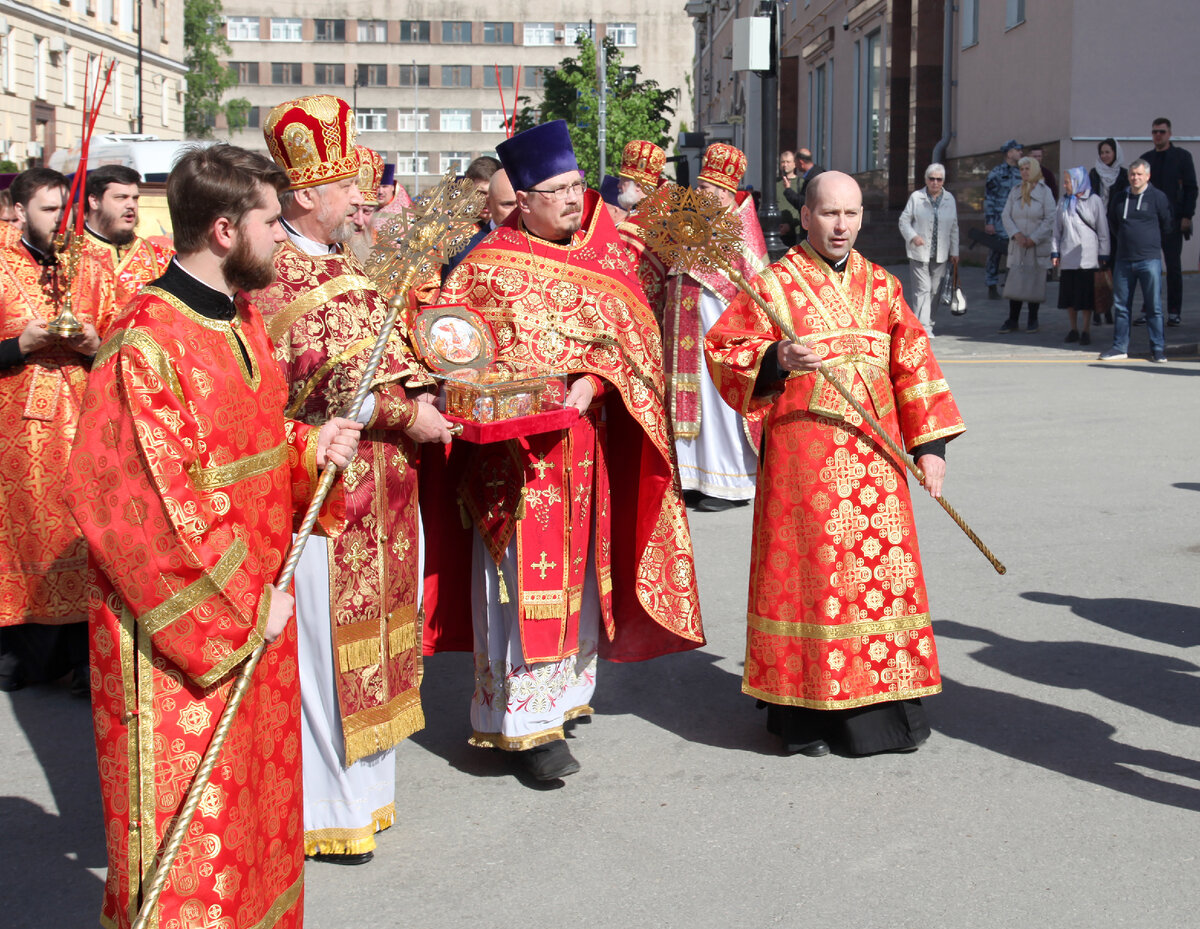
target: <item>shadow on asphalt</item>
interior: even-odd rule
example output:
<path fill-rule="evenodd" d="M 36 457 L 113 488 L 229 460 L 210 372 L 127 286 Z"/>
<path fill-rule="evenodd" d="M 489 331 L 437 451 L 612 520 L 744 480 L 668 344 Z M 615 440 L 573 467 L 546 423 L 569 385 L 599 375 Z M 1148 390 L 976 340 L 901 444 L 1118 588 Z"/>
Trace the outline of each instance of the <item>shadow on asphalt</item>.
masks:
<path fill-rule="evenodd" d="M 1192 359 L 1169 358 L 1169 363 L 1165 365 L 1147 362 L 1141 363 L 1134 361 L 1108 362 L 1096 362 L 1092 367 L 1098 367 L 1143 373 L 1151 373 L 1175 376 L 1195 376 L 1200 375 L 1200 366 L 1186 367 L 1181 367 L 1176 363 L 1184 361 L 1192 361 Z"/>
<path fill-rule="evenodd" d="M 930 702 L 932 728 L 946 736 L 1086 782 L 1148 801 L 1200 812 L 1200 763 L 1158 751 L 1138 748 L 1113 740 L 1116 728 L 1090 715 L 1008 693 L 971 686 L 943 678 L 945 699 Z M 1129 766 L 1144 768 L 1173 778 L 1185 778 L 1197 784 L 1179 784 L 1133 770 Z"/>
<path fill-rule="evenodd" d="M 1020 678 L 1056 688 L 1086 691 L 1180 725 L 1200 726 L 1200 678 L 1191 674 L 1200 668 L 1182 659 L 1097 643 L 1076 641 L 1023 641 L 952 621 L 941 621 L 935 628 L 937 636 L 982 643 L 984 647 L 970 653 L 981 664 Z M 1143 601 L 1126 601 L 1139 604 L 1143 614 L 1152 612 Z"/>
<path fill-rule="evenodd" d="M 1200 483 L 1188 482 L 1182 482 L 1171 485 L 1178 489 L 1200 491 Z"/>
<path fill-rule="evenodd" d="M 1130 598 L 1090 598 L 1027 590 L 1020 597 L 1039 603 L 1069 607 L 1074 614 L 1084 619 L 1133 636 L 1187 649 L 1200 644 L 1200 608 L 1186 605 L 1156 602 Z"/>
<path fill-rule="evenodd" d="M 99 916 L 104 882 L 87 869 L 106 867 L 106 856 L 98 775 L 89 702 L 69 696 L 65 685 L 36 686 L 8 695 L 15 715 L 49 785 L 57 812 L 48 811 L 21 796 L 0 796 L 0 863 L 0 913 L 7 928 L 96 925 Z"/>

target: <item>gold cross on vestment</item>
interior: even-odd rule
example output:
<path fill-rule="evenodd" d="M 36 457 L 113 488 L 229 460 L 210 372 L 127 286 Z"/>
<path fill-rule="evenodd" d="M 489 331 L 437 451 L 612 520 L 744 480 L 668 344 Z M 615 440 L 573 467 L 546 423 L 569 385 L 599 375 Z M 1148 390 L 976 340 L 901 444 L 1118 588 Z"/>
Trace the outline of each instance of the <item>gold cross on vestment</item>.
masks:
<path fill-rule="evenodd" d="M 545 479 L 545 471 L 555 467 L 554 463 L 548 462 L 542 457 L 529 467 L 538 472 L 539 479 Z"/>
<path fill-rule="evenodd" d="M 546 577 L 546 574 L 548 570 L 557 566 L 557 562 L 547 561 L 547 552 L 542 550 L 539 562 L 532 562 L 530 565 L 531 568 L 540 571 L 540 576 L 543 581 Z"/>
<path fill-rule="evenodd" d="M 593 464 L 589 450 L 580 462 L 580 467 L 584 469 L 586 473 L 590 473 L 590 469 Z"/>

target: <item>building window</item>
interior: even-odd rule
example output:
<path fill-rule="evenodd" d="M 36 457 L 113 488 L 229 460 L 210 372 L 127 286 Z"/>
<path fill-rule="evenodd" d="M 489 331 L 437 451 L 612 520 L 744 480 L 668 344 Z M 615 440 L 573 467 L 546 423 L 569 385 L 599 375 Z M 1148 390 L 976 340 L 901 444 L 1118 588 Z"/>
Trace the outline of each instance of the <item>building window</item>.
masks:
<path fill-rule="evenodd" d="M 314 67 L 314 84 L 328 86 L 345 86 L 345 64 L 316 63 Z"/>
<path fill-rule="evenodd" d="M 402 111 L 398 113 L 398 122 L 397 131 L 405 132 L 428 131 L 429 127 L 429 112 L 422 112 Z"/>
<path fill-rule="evenodd" d="M 110 92 L 112 109 L 113 115 L 119 118 L 122 114 L 124 100 L 122 91 L 123 85 L 122 69 L 121 65 L 118 61 L 112 68 Z"/>
<path fill-rule="evenodd" d="M 365 65 L 359 64 L 357 70 L 357 82 L 358 86 L 380 87 L 387 86 L 387 64 L 373 64 Z"/>
<path fill-rule="evenodd" d="M 229 62 L 230 69 L 234 74 L 239 85 L 254 85 L 259 84 L 259 62 Z"/>
<path fill-rule="evenodd" d="M 525 66 L 522 75 L 522 87 L 530 89 L 539 89 L 544 88 L 546 68 L 535 66 Z"/>
<path fill-rule="evenodd" d="M 428 174 L 428 156 L 415 157 L 411 156 L 398 156 L 396 164 L 396 174 L 401 175 Z"/>
<path fill-rule="evenodd" d="M 481 112 L 481 131 L 486 132 L 498 132 L 505 131 L 505 116 L 503 110 L 489 109 Z"/>
<path fill-rule="evenodd" d="M 440 113 L 440 131 L 447 132 L 469 132 L 471 128 L 471 109 L 443 109 Z"/>
<path fill-rule="evenodd" d="M 125 32 L 132 32 L 134 28 L 133 0 L 120 0 L 120 4 L 118 14 L 118 28 Z"/>
<path fill-rule="evenodd" d="M 442 43 L 447 44 L 467 44 L 472 42 L 472 23 L 461 21 L 445 21 L 442 25 Z"/>
<path fill-rule="evenodd" d="M 443 65 L 441 69 L 441 87 L 471 87 L 471 66 L 463 65 Z"/>
<path fill-rule="evenodd" d="M 279 41 L 300 42 L 302 38 L 302 20 L 298 18 L 271 18 L 271 41 Z"/>
<path fill-rule="evenodd" d="M 171 89 L 170 82 L 162 76 L 160 88 L 160 121 L 162 126 L 166 127 L 170 125 L 170 95 Z"/>
<path fill-rule="evenodd" d="M 1025 0 L 1007 0 L 1006 7 L 1006 29 L 1010 29 L 1025 22 Z"/>
<path fill-rule="evenodd" d="M 75 51 L 67 48 L 62 55 L 62 105 L 68 107 L 73 105 L 72 95 L 74 87 L 75 59 Z"/>
<path fill-rule="evenodd" d="M 318 42 L 345 42 L 345 21 L 340 19 L 315 19 L 314 24 L 314 39 Z"/>
<path fill-rule="evenodd" d="M 357 41 L 361 43 L 387 43 L 387 23 L 383 20 L 359 20 L 357 27 Z"/>
<path fill-rule="evenodd" d="M 360 108 L 356 113 L 356 124 L 358 132 L 387 131 L 387 110 L 382 108 Z"/>
<path fill-rule="evenodd" d="M 554 44 L 555 34 L 554 23 L 537 22 L 539 23 L 524 23 L 524 36 L 523 40 L 525 46 L 550 46 Z"/>
<path fill-rule="evenodd" d="M 513 24 L 509 22 L 484 22 L 483 27 L 483 40 L 485 44 L 513 44 Z"/>
<path fill-rule="evenodd" d="M 635 47 L 637 43 L 637 25 L 633 23 L 608 23 L 606 31 L 607 37 L 613 41 L 617 47 Z"/>
<path fill-rule="evenodd" d="M 277 85 L 297 85 L 302 83 L 302 67 L 300 63 L 271 63 L 271 83 Z"/>
<path fill-rule="evenodd" d="M 250 129 L 256 129 L 261 128 L 261 107 L 253 106 L 246 111 L 246 123 L 245 128 Z"/>
<path fill-rule="evenodd" d="M 400 35 L 399 42 L 404 43 L 430 43 L 430 21 L 401 21 L 400 23 Z"/>
<path fill-rule="evenodd" d="M 502 66 L 498 69 L 500 76 L 500 87 L 505 88 L 513 88 L 514 70 L 513 66 Z M 484 66 L 483 70 L 484 76 L 484 87 L 489 88 L 493 88 L 497 87 L 497 68 Z"/>
<path fill-rule="evenodd" d="M 567 45 L 574 45 L 579 37 L 589 38 L 591 34 L 589 24 L 585 22 L 576 22 L 574 23 L 566 23 L 564 29 L 564 43 Z"/>
<path fill-rule="evenodd" d="M 961 7 L 961 39 L 962 49 L 978 44 L 978 26 L 979 0 L 962 0 Z"/>
<path fill-rule="evenodd" d="M 429 86 L 429 65 L 400 65 L 398 70 L 399 78 L 399 86 L 404 87 L 420 86 L 425 87 Z"/>
<path fill-rule="evenodd" d="M 227 36 L 230 41 L 247 41 L 260 40 L 260 21 L 258 17 L 227 17 Z"/>
<path fill-rule="evenodd" d="M 439 173 L 444 174 L 449 171 L 459 175 L 464 173 L 471 159 L 468 153 L 462 152 L 445 152 L 440 154 L 440 162 Z"/>
<path fill-rule="evenodd" d="M 867 35 L 865 42 L 865 73 L 863 83 L 865 98 L 863 133 L 865 149 L 863 162 L 865 170 L 874 170 L 883 167 L 883 47 L 880 29 Z"/>

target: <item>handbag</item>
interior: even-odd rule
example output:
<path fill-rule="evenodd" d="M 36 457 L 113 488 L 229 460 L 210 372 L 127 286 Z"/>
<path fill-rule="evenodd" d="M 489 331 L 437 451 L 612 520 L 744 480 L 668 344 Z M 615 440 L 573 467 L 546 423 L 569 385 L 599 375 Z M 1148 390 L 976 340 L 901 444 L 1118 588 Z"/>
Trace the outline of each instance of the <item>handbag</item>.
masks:
<path fill-rule="evenodd" d="M 950 313 L 955 316 L 963 316 L 967 311 L 967 304 L 963 293 L 959 285 L 958 272 L 958 267 L 956 262 L 953 266 L 953 283 L 954 295 L 949 306 Z"/>
<path fill-rule="evenodd" d="M 952 310 L 956 283 L 954 276 L 949 273 L 943 273 L 942 277 L 939 283 L 934 309 L 935 311 L 946 310 Z"/>
<path fill-rule="evenodd" d="M 1003 297 L 1007 300 L 1041 304 L 1045 300 L 1046 288 L 1046 269 L 1038 265 L 1034 248 L 1026 249 L 1022 248 L 1018 250 L 1019 263 L 1009 266 L 1003 292 Z"/>

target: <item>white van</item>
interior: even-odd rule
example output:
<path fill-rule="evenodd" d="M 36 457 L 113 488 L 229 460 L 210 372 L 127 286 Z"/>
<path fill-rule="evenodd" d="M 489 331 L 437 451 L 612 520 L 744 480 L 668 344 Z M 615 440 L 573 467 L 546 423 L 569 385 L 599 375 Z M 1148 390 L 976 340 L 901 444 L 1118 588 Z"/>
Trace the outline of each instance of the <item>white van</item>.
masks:
<path fill-rule="evenodd" d="M 108 134 L 93 136 L 89 149 L 87 169 L 91 170 L 104 165 L 118 164 L 133 168 L 148 182 L 164 182 L 175 162 L 186 149 L 198 145 L 211 145 L 213 142 L 170 140 L 162 140 L 152 135 L 129 135 Z M 72 174 L 77 168 L 81 152 L 77 145 L 67 149 L 58 149 L 51 155 L 48 166 L 64 174 Z"/>

